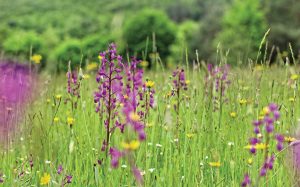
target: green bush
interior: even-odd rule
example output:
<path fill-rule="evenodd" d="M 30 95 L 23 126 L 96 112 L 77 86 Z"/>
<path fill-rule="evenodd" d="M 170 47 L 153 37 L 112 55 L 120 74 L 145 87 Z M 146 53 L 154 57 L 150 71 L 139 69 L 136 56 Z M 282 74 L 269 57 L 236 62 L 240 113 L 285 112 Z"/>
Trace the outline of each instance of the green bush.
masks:
<path fill-rule="evenodd" d="M 101 37 L 98 33 L 97 35 L 93 35 L 85 37 L 83 41 L 83 53 L 87 58 L 88 60 L 93 61 L 98 61 L 98 58 L 99 52 L 104 51 L 107 47 L 109 43 L 113 42 L 112 37 Z"/>
<path fill-rule="evenodd" d="M 197 43 L 196 39 L 195 41 L 195 36 L 198 32 L 199 34 L 200 24 L 197 22 L 189 21 L 185 21 L 187 22 L 183 22 L 179 27 L 178 30 L 174 44 L 172 44 L 170 48 L 171 50 L 171 56 L 169 59 L 170 63 L 176 62 L 181 63 L 186 61 L 186 54 L 189 62 L 190 62 L 196 58 L 195 52 L 201 44 Z"/>
<path fill-rule="evenodd" d="M 266 26 L 264 16 L 264 12 L 260 8 L 260 1 L 254 0 L 235 0 L 232 6 L 225 14 L 223 19 L 222 28 L 221 32 L 218 35 L 214 42 L 216 47 L 219 42 L 220 42 L 224 50 L 230 49 L 229 57 L 231 63 L 236 63 L 237 58 L 243 62 L 247 62 L 247 58 L 255 59 L 257 54 L 260 43 L 266 31 Z"/>
<path fill-rule="evenodd" d="M 142 53 L 146 51 L 146 42 L 149 38 L 148 47 L 148 52 L 151 52 L 153 43 L 152 38 L 152 34 L 155 33 L 155 38 L 156 46 L 161 58 L 167 57 L 170 53 L 169 46 L 174 42 L 175 38 L 176 30 L 175 26 L 171 20 L 167 17 L 165 13 L 160 11 L 154 10 L 145 10 L 138 13 L 133 17 L 125 24 L 124 33 L 124 38 L 125 42 L 128 47 L 130 53 L 135 53 L 137 57 L 142 57 Z"/>
<path fill-rule="evenodd" d="M 68 68 L 68 62 L 71 61 L 71 65 L 72 69 L 75 69 L 79 67 L 81 62 L 83 67 L 85 62 L 82 55 L 82 48 L 81 44 L 79 40 L 71 39 L 70 39 L 66 41 L 61 43 L 55 50 L 54 55 L 52 60 L 55 61 L 57 61 L 56 68 L 57 71 L 62 72 L 60 71 L 66 72 Z"/>
<path fill-rule="evenodd" d="M 27 32 L 21 31 L 19 32 L 14 32 L 10 34 L 3 44 L 3 48 L 7 55 L 12 56 L 17 56 L 22 59 L 27 59 L 28 61 L 30 54 L 30 48 L 32 48 L 32 54 L 41 54 L 42 52 L 43 46 L 43 42 L 41 38 L 34 32 L 33 31 Z"/>

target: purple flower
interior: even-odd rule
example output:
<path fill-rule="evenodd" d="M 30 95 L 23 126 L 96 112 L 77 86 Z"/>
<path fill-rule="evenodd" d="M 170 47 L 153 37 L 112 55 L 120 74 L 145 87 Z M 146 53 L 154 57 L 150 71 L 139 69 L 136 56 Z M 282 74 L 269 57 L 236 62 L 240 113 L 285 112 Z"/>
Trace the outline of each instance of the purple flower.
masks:
<path fill-rule="evenodd" d="M 115 125 L 120 125 L 116 122 L 117 118 L 117 108 L 118 104 L 122 101 L 123 82 L 122 73 L 124 66 L 122 62 L 122 57 L 117 54 L 116 49 L 116 45 L 112 43 L 109 46 L 107 51 L 100 53 L 101 58 L 101 64 L 98 71 L 96 78 L 97 83 L 99 84 L 98 89 L 94 94 L 94 102 L 96 107 L 96 111 L 100 116 L 104 116 L 104 123 L 106 131 L 106 138 L 101 150 L 106 152 L 107 155 L 109 147 L 110 141 L 110 137 L 113 131 L 116 127 Z"/>
<path fill-rule="evenodd" d="M 57 170 L 57 174 L 61 174 L 63 172 L 63 168 L 62 165 L 59 165 Z"/>
<path fill-rule="evenodd" d="M 66 183 L 70 184 L 71 182 L 72 184 L 72 179 L 73 179 L 72 175 L 67 175 L 65 179 L 66 179 Z"/>
<path fill-rule="evenodd" d="M 27 66 L 8 61 L 0 61 L 0 114 L 1 112 L 0 119 L 0 142 L 5 141 L 9 135 L 13 130 L 18 130 L 18 123 L 21 119 L 25 112 L 25 106 L 32 98 L 33 94 L 33 90 L 36 85 L 35 83 L 36 79 L 35 74 L 30 71 L 30 68 Z"/>
<path fill-rule="evenodd" d="M 143 178 L 139 169 L 135 167 L 134 168 L 133 166 L 132 171 L 136 180 L 139 185 L 141 185 L 143 182 Z"/>
<path fill-rule="evenodd" d="M 123 155 L 124 154 L 115 148 L 110 148 L 111 161 L 111 165 L 113 168 L 117 168 L 119 164 L 119 160 Z"/>
<path fill-rule="evenodd" d="M 251 184 L 251 182 L 250 178 L 248 174 L 247 173 L 244 177 L 244 179 L 242 183 L 241 184 L 242 187 L 245 187 Z"/>

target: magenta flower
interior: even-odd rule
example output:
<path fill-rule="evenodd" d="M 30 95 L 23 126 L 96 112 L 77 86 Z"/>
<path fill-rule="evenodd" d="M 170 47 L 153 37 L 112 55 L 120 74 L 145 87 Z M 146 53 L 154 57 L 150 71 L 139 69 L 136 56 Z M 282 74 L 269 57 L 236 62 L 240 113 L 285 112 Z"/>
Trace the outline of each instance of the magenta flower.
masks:
<path fill-rule="evenodd" d="M 248 174 L 247 173 L 244 177 L 244 179 L 241 185 L 243 187 L 245 187 L 251 184 L 251 182 L 250 178 Z"/>
<path fill-rule="evenodd" d="M 117 168 L 119 165 L 119 159 L 124 156 L 124 153 L 123 153 L 115 148 L 110 148 L 111 161 L 111 165 L 113 168 Z"/>
<path fill-rule="evenodd" d="M 205 92 L 206 96 L 210 96 L 210 100 L 211 98 L 213 102 L 214 111 L 219 110 L 222 106 L 223 102 L 225 102 L 226 103 L 228 99 L 226 98 L 225 94 L 231 82 L 228 78 L 230 67 L 228 64 L 226 64 L 222 66 L 213 66 L 212 64 L 208 64 L 207 67 L 207 73 L 205 77 L 205 83 L 204 88 L 205 86 Z"/>
<path fill-rule="evenodd" d="M 59 174 L 59 175 L 63 172 L 63 168 L 62 165 L 59 165 L 57 170 L 57 174 Z"/>
<path fill-rule="evenodd" d="M 110 137 L 117 125 L 119 128 L 119 123 L 117 119 L 118 114 L 117 107 L 117 103 L 120 103 L 123 96 L 122 92 L 123 88 L 122 73 L 124 66 L 122 62 L 122 57 L 117 55 L 116 48 L 115 44 L 110 44 L 107 51 L 100 53 L 101 60 L 101 64 L 97 74 L 96 80 L 99 84 L 98 89 L 94 94 L 94 101 L 96 105 L 96 111 L 99 115 L 104 116 L 104 123 L 106 131 L 106 138 L 104 142 L 102 147 L 106 152 L 106 156 L 108 155 L 108 151 L 110 142 Z"/>
<path fill-rule="evenodd" d="M 11 62 L 6 62 L 0 61 L 0 142 L 4 141 L 4 139 L 7 144 L 7 138 L 12 132 L 10 131 L 16 130 L 18 123 L 21 119 L 23 114 L 25 114 L 26 106 L 32 98 L 33 94 L 33 90 L 35 87 L 36 76 L 33 74 L 27 66 Z"/>
<path fill-rule="evenodd" d="M 279 151 L 283 150 L 284 146 L 283 145 L 284 140 L 284 136 L 275 132 L 275 122 L 279 119 L 280 115 L 279 110 L 276 104 L 272 103 L 268 105 L 268 106 L 264 108 L 262 112 L 264 115 L 262 119 L 253 121 L 254 131 L 253 131 L 255 136 L 254 138 L 250 138 L 249 140 L 250 148 L 250 152 L 251 154 L 255 154 L 257 153 L 257 149 L 261 149 L 264 150 L 264 155 L 265 159 L 263 164 L 259 172 L 259 176 L 257 180 L 256 179 L 257 183 L 256 185 L 258 185 L 259 181 L 260 178 L 266 176 L 269 170 L 272 170 L 274 165 L 275 157 L 274 153 L 272 153 L 269 147 L 271 141 L 276 141 L 277 143 L 276 147 L 277 151 Z M 245 186 L 250 185 L 250 179 L 249 174 L 245 175 L 244 181 L 242 182 L 242 186 Z M 262 134 L 266 134 L 263 137 Z"/>

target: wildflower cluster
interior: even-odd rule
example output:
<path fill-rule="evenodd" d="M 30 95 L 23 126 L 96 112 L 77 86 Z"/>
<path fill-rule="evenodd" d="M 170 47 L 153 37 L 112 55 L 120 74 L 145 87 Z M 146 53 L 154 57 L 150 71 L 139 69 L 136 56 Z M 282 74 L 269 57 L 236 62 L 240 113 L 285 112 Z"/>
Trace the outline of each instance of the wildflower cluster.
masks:
<path fill-rule="evenodd" d="M 58 175 L 62 175 L 64 176 L 62 181 L 62 185 L 60 186 L 65 186 L 67 184 L 71 184 L 72 182 L 73 176 L 69 174 L 64 174 L 64 167 L 63 169 L 62 165 L 59 165 L 57 169 L 57 173 Z"/>
<path fill-rule="evenodd" d="M 114 44 L 110 44 L 108 50 L 104 52 L 100 53 L 101 64 L 97 74 L 96 80 L 99 85 L 97 90 L 94 94 L 94 101 L 96 105 L 96 112 L 101 115 L 106 114 L 104 122 L 106 130 L 106 138 L 103 142 L 102 150 L 106 152 L 106 156 L 108 153 L 108 147 L 110 142 L 110 138 L 113 128 L 121 126 L 117 118 L 118 111 L 117 110 L 117 102 L 120 101 L 123 96 L 122 94 L 123 86 L 123 80 L 122 82 L 123 77 L 121 74 L 124 66 L 122 62 L 122 57 L 118 55 L 117 56 L 116 47 Z"/>
<path fill-rule="evenodd" d="M 207 73 L 205 77 L 205 93 L 208 97 L 209 94 L 213 101 L 214 110 L 219 110 L 222 106 L 223 102 L 226 102 L 225 94 L 227 89 L 231 82 L 228 78 L 229 69 L 230 69 L 229 65 L 226 64 L 222 66 L 213 66 L 212 64 L 208 64 L 207 67 Z"/>
<path fill-rule="evenodd" d="M 257 181 L 259 181 L 259 178 L 267 175 L 267 171 L 273 169 L 273 165 L 275 160 L 275 156 L 274 153 L 270 153 L 270 143 L 272 140 L 276 141 L 277 145 L 276 144 L 277 151 L 279 151 L 283 150 L 283 143 L 285 140 L 284 136 L 275 132 L 275 122 L 279 120 L 280 116 L 279 110 L 277 105 L 273 103 L 272 103 L 265 107 L 264 107 L 261 113 L 259 120 L 255 120 L 253 123 L 254 129 L 253 131 L 255 135 L 255 137 L 249 139 L 249 144 L 251 144 L 245 147 L 245 148 L 249 149 L 251 154 L 256 154 L 259 149 L 264 151 L 264 162 L 261 168 L 260 169 L 259 177 Z M 246 186 L 250 184 L 250 177 L 246 174 L 243 183 L 242 181 L 242 186 Z M 262 135 L 265 134 L 265 136 Z"/>
<path fill-rule="evenodd" d="M 30 72 L 30 68 L 28 66 L 19 64 L 9 61 L 0 61 L 0 142 L 5 142 L 7 143 L 9 135 L 12 130 L 17 130 L 17 125 L 22 116 L 23 111 L 25 111 L 27 105 L 31 99 L 32 93 L 33 88 L 34 90 L 35 84 L 35 75 Z"/>
<path fill-rule="evenodd" d="M 0 184 L 3 183 L 4 183 L 4 174 L 0 172 Z"/>
<path fill-rule="evenodd" d="M 69 66 L 67 74 L 67 92 L 69 95 L 69 99 L 68 97 L 65 101 L 65 103 L 70 102 L 72 106 L 72 110 L 76 108 L 77 108 L 78 99 L 80 98 L 80 84 L 81 78 L 79 78 L 76 71 L 71 72 L 71 66 L 69 62 Z"/>
<path fill-rule="evenodd" d="M 140 106 L 145 109 L 143 113 L 145 121 L 149 113 L 149 109 L 154 107 L 154 96 L 155 92 L 154 87 L 155 83 L 152 81 L 148 79 L 146 79 L 146 81 L 143 85 L 143 93 L 140 93 L 140 100 L 145 102 Z"/>
<path fill-rule="evenodd" d="M 177 122 L 177 128 L 179 125 L 179 120 L 180 110 L 180 106 L 182 99 L 181 97 L 182 91 L 186 91 L 188 88 L 189 81 L 187 80 L 186 79 L 184 69 L 177 67 L 175 71 L 174 71 L 172 75 L 173 79 L 173 84 L 172 95 L 175 96 L 176 100 L 176 104 L 174 106 L 175 112 L 176 110 Z"/>
<path fill-rule="evenodd" d="M 143 100 L 144 95 L 143 88 L 143 70 L 136 68 L 140 62 L 133 57 L 132 60 L 128 66 L 126 66 L 126 81 L 122 103 L 123 107 L 122 112 L 125 118 L 124 129 L 125 127 L 129 128 L 128 130 L 128 136 L 126 137 L 126 141 L 122 143 L 123 150 L 121 151 L 115 148 L 110 149 L 111 160 L 111 164 L 114 168 L 118 167 L 119 159 L 123 157 L 126 157 L 130 165 L 132 172 L 134 175 L 138 184 L 142 184 L 142 177 L 138 169 L 134 163 L 134 152 L 139 146 L 141 141 L 145 141 L 146 135 L 144 129 L 145 127 L 142 118 L 145 114 L 141 109 L 142 108 L 141 103 Z M 138 141 L 134 136 L 130 135 L 130 129 L 137 133 Z"/>

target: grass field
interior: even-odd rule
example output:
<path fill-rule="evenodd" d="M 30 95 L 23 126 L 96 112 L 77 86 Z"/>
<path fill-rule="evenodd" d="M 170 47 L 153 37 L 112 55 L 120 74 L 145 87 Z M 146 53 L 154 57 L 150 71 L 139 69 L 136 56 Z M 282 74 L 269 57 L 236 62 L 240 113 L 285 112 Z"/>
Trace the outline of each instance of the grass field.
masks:
<path fill-rule="evenodd" d="M 149 110 L 149 115 L 145 123 L 146 138 L 131 155 L 144 178 L 143 186 L 240 186 L 246 172 L 250 175 L 254 185 L 264 160 L 264 150 L 257 150 L 256 155 L 252 155 L 245 147 L 253 135 L 253 128 L 252 121 L 258 119 L 263 108 L 271 103 L 275 103 L 279 106 L 281 116 L 275 127 L 276 131 L 281 133 L 286 137 L 296 137 L 296 131 L 300 114 L 299 106 L 298 67 L 273 65 L 272 67 L 258 66 L 240 68 L 231 66 L 227 79 L 231 81 L 220 103 L 220 97 L 215 91 L 206 93 L 205 79 L 206 71 L 204 67 L 185 67 L 186 78 L 189 82 L 187 91 L 182 90 L 179 117 L 174 109 L 177 99 L 170 92 L 173 86 L 172 79 L 172 69 L 164 69 L 156 72 L 145 71 L 143 82 L 148 78 L 155 82 L 154 107 Z M 27 108 L 20 129 L 16 133 L 11 144 L 3 146 L 1 153 L 0 166 L 4 186 L 40 186 L 45 172 L 51 180 L 45 185 L 52 186 L 138 186 L 127 159 L 122 158 L 118 168 L 112 169 L 110 162 L 110 156 L 106 158 L 105 153 L 101 151 L 102 142 L 106 135 L 103 119 L 106 114 L 99 115 L 95 110 L 93 94 L 97 89 L 96 75 L 92 72 L 84 71 L 85 77 L 80 84 L 80 97 L 76 108 L 72 108 L 70 103 L 65 104 L 65 99 L 71 98 L 67 91 L 67 78 L 63 76 L 54 77 L 47 75 L 40 75 L 38 89 L 35 90 L 34 99 Z M 274 168 L 268 172 L 266 177 L 260 179 L 260 186 L 292 186 L 297 184 L 293 177 L 294 173 L 290 164 L 291 157 L 289 144 L 285 142 L 284 148 L 281 152 L 276 151 L 276 141 L 270 141 L 269 153 L 274 152 L 276 156 Z M 127 138 L 117 129 L 111 137 L 110 146 L 122 149 L 122 142 Z M 68 176 L 72 176 L 71 184 L 67 184 Z M 59 164 L 64 169 L 58 174 Z M 97 161 L 103 158 L 101 166 Z M 215 102 L 212 96 L 216 96 Z"/>

